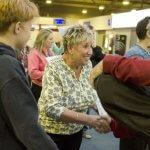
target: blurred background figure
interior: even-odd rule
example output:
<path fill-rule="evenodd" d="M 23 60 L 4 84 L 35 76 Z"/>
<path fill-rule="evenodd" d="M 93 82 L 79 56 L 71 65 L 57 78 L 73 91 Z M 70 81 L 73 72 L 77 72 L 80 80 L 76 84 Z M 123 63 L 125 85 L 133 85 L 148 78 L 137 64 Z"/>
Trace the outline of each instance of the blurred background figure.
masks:
<path fill-rule="evenodd" d="M 51 30 L 47 29 L 42 29 L 44 30 L 40 30 L 35 41 L 34 46 L 34 47 L 30 53 L 28 57 L 28 72 L 32 82 L 31 89 L 37 101 L 38 101 L 39 98 L 41 93 L 42 87 L 42 79 L 45 67 L 45 66 L 48 62 L 49 57 L 53 56 L 55 55 L 53 51 L 50 49 L 53 43 L 53 34 Z"/>
<path fill-rule="evenodd" d="M 28 80 L 30 85 L 31 85 L 31 81 L 29 76 L 28 75 L 28 56 L 31 50 L 32 49 L 28 46 L 24 46 L 26 47 L 20 50 L 16 49 L 17 58 L 21 63 L 23 66 L 24 67 L 27 79 Z"/>
<path fill-rule="evenodd" d="M 119 41 L 115 44 L 115 54 L 117 54 L 123 56 L 125 53 L 125 49 L 126 51 L 125 44 L 123 42 Z"/>
<path fill-rule="evenodd" d="M 92 63 L 93 68 L 97 63 L 98 63 L 104 58 L 105 54 L 103 54 L 103 52 L 101 51 L 103 51 L 101 47 L 97 45 L 96 46 L 96 41 L 95 37 L 96 39 L 95 34 L 94 27 L 90 25 L 88 26 L 87 26 L 90 30 L 91 31 L 93 36 L 92 49 L 93 53 L 90 59 Z"/>
<path fill-rule="evenodd" d="M 59 42 L 59 44 L 53 43 L 51 46 L 51 50 L 56 54 L 54 55 L 59 55 L 63 53 L 64 51 L 64 47 L 62 42 Z"/>

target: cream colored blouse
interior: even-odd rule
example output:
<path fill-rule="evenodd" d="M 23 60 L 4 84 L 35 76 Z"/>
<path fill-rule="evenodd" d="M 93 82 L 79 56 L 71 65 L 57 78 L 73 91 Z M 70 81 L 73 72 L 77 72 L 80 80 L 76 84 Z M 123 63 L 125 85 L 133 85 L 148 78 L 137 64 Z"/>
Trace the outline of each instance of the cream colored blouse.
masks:
<path fill-rule="evenodd" d="M 75 133 L 79 131 L 83 128 L 83 125 L 81 125 L 73 123 L 65 123 L 58 121 L 59 117 L 60 117 L 61 113 L 63 113 L 65 108 L 79 112 L 86 113 L 88 108 L 91 107 L 98 97 L 96 91 L 90 86 L 88 82 L 89 74 L 92 68 L 91 62 L 89 61 L 88 65 L 84 66 L 81 72 L 79 79 L 76 78 L 75 73 L 64 61 L 62 57 L 63 56 L 54 56 L 54 57 L 49 63 L 46 67 L 43 78 L 43 87 L 39 101 L 38 105 L 39 107 L 39 122 L 48 133 L 69 135 Z"/>

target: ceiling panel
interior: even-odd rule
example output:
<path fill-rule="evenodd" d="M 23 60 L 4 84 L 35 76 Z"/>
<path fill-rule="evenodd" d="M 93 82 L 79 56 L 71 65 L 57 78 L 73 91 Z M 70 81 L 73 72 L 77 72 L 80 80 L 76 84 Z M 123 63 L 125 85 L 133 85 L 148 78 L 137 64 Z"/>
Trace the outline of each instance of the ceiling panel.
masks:
<path fill-rule="evenodd" d="M 123 6 L 122 4 L 122 0 L 52 0 L 52 4 L 49 4 L 49 5 L 45 3 L 45 0 L 33 0 L 39 7 L 40 11 L 40 15 L 42 16 L 57 17 L 61 17 L 65 18 L 69 17 L 74 18 L 86 18 L 99 16 L 104 15 L 108 15 L 112 13 L 117 13 L 131 11 L 129 10 L 135 9 L 139 10 L 141 9 L 150 8 L 150 0 L 130 0 L 130 5 L 126 6 Z M 81 13 L 82 9 L 87 9 L 88 13 L 87 14 L 83 14 Z M 98 8 L 101 5 L 105 6 L 105 9 L 100 11 Z"/>

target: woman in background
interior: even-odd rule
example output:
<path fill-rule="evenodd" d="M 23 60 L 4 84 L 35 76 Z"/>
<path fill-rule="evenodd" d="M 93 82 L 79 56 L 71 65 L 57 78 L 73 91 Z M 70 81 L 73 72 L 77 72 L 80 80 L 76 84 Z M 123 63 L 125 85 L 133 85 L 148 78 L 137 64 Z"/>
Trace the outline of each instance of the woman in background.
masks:
<path fill-rule="evenodd" d="M 53 34 L 51 30 L 47 29 L 42 29 L 44 30 L 40 30 L 35 41 L 34 47 L 30 54 L 29 53 L 28 60 L 28 72 L 32 82 L 31 89 L 34 95 L 37 102 L 40 96 L 42 87 L 42 79 L 45 67 L 45 66 L 47 63 L 47 58 L 50 56 L 54 56 L 53 50 L 52 52 L 50 49 L 50 48 L 53 42 Z"/>

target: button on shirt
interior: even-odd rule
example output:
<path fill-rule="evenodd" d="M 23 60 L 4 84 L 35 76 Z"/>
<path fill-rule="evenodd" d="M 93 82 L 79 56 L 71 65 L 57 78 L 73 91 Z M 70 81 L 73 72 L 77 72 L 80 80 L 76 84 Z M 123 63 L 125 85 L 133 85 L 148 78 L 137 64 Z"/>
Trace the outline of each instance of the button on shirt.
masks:
<path fill-rule="evenodd" d="M 88 108 L 92 106 L 95 101 L 99 99 L 98 98 L 96 91 L 89 85 L 88 81 L 90 72 L 92 68 L 91 62 L 89 61 L 88 65 L 84 66 L 81 72 L 79 79 L 76 78 L 75 73 L 64 61 L 62 57 L 63 56 L 55 56 L 46 67 L 45 72 L 43 78 L 43 87 L 40 99 L 39 100 L 39 112 L 40 110 L 39 121 L 40 123 L 46 131 L 46 132 L 56 134 L 62 134 L 69 135 L 75 133 L 79 131 L 83 128 L 83 125 L 72 123 L 66 123 L 66 124 L 58 120 L 62 112 L 63 113 L 65 109 L 66 108 L 75 111 L 79 112 L 86 113 Z"/>

